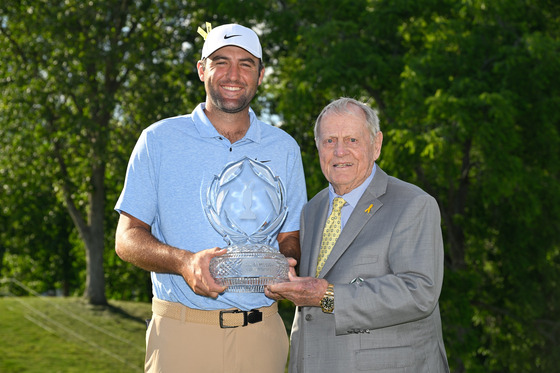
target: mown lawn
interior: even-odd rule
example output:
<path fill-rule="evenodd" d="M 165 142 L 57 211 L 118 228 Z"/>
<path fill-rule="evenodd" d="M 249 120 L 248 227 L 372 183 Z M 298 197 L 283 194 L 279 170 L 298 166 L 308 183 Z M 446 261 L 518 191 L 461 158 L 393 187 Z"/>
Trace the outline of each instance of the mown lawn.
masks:
<path fill-rule="evenodd" d="M 126 372 L 142 372 L 145 342 L 145 324 L 143 320 L 150 315 L 150 304 L 144 303 L 110 301 L 110 307 L 92 307 L 78 298 L 40 297 L 1 297 L 0 302 L 0 372 Z"/>
<path fill-rule="evenodd" d="M 111 372 L 142 372 L 145 346 L 145 319 L 150 317 L 152 306 L 148 303 L 110 301 L 110 307 L 92 307 L 79 298 L 41 297 L 0 297 L 0 373 L 41 373 L 94 372 L 98 373 Z M 284 302 L 279 306 L 288 331 L 293 317 L 293 304 Z"/>

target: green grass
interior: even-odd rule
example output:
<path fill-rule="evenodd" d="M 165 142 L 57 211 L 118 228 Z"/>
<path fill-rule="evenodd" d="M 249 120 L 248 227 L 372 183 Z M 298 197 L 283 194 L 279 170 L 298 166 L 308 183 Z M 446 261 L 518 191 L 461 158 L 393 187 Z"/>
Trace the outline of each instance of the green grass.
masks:
<path fill-rule="evenodd" d="M 143 372 L 145 344 L 145 319 L 151 316 L 151 305 L 147 303 L 116 301 L 110 301 L 110 307 L 96 307 L 89 305 L 79 298 L 39 297 L 0 297 L 0 372 L 5 373 L 48 373 L 94 372 L 98 373 L 111 372 Z M 294 309 L 292 303 L 282 301 L 279 308 L 288 331 L 290 328 Z"/>
<path fill-rule="evenodd" d="M 145 343 L 145 324 L 143 319 L 149 316 L 151 312 L 149 303 L 141 303 L 110 301 L 110 307 L 92 307 L 78 298 L 33 297 L 2 297 L 0 301 L 0 372 L 140 372 L 143 366 Z"/>

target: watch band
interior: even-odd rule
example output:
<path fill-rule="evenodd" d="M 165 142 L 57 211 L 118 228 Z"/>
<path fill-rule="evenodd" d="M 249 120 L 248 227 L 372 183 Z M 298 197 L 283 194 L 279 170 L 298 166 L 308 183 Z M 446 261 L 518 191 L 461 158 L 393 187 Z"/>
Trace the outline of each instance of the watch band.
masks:
<path fill-rule="evenodd" d="M 320 304 L 323 312 L 328 313 L 333 313 L 334 311 L 334 285 L 329 283 L 327 287 L 327 289 L 322 299 L 321 300 Z"/>

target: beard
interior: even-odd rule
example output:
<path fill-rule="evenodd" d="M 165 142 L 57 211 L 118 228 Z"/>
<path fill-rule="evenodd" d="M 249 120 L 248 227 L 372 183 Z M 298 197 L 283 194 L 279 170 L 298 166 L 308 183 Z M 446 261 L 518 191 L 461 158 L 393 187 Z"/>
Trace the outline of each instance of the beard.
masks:
<path fill-rule="evenodd" d="M 210 83 L 207 87 L 207 92 L 210 97 L 213 104 L 221 111 L 232 114 L 238 113 L 246 109 L 249 105 L 256 93 L 256 88 L 252 92 L 248 91 L 245 95 L 241 96 L 236 99 L 229 99 L 222 96 Z"/>

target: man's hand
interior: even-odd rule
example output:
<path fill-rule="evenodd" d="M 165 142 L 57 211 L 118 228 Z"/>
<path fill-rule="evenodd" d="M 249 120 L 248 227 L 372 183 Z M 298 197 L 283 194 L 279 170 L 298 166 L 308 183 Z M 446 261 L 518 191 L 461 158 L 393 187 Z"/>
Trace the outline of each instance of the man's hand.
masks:
<path fill-rule="evenodd" d="M 217 256 L 225 254 L 228 250 L 215 247 L 215 248 L 204 250 L 196 253 L 186 252 L 187 256 L 181 269 L 181 274 L 185 280 L 194 292 L 199 295 L 215 298 L 221 293 L 225 291 L 227 287 L 219 285 L 211 275 L 209 270 L 210 260 Z"/>
<path fill-rule="evenodd" d="M 293 267 L 291 267 L 289 275 L 289 282 L 280 283 L 266 286 L 265 289 L 265 295 L 270 298 L 275 300 L 288 299 L 298 306 L 320 306 L 320 302 L 324 295 L 328 285 L 328 281 L 311 277 L 298 277 L 292 272 Z"/>
<path fill-rule="evenodd" d="M 288 274 L 289 278 L 297 277 L 296 271 L 296 268 L 298 263 L 296 259 L 289 257 L 285 258 L 287 259 L 289 266 L 289 270 Z M 284 299 L 280 294 L 274 294 L 270 292 L 267 295 L 266 288 L 268 287 L 265 287 L 265 293 L 269 298 L 277 300 Z"/>
<path fill-rule="evenodd" d="M 285 259 L 287 259 L 289 266 L 289 273 L 294 276 L 298 276 L 296 274 L 296 268 L 298 263 L 297 260 L 291 257 L 289 257 Z"/>
<path fill-rule="evenodd" d="M 210 261 L 213 257 L 225 254 L 228 250 L 215 247 L 195 253 L 164 244 L 156 239 L 151 233 L 151 227 L 146 223 L 122 211 L 120 216 L 116 234 L 116 251 L 120 258 L 148 271 L 163 273 L 180 274 L 196 294 L 215 298 L 226 289 L 226 287 L 218 285 L 210 274 L 209 269 Z"/>

